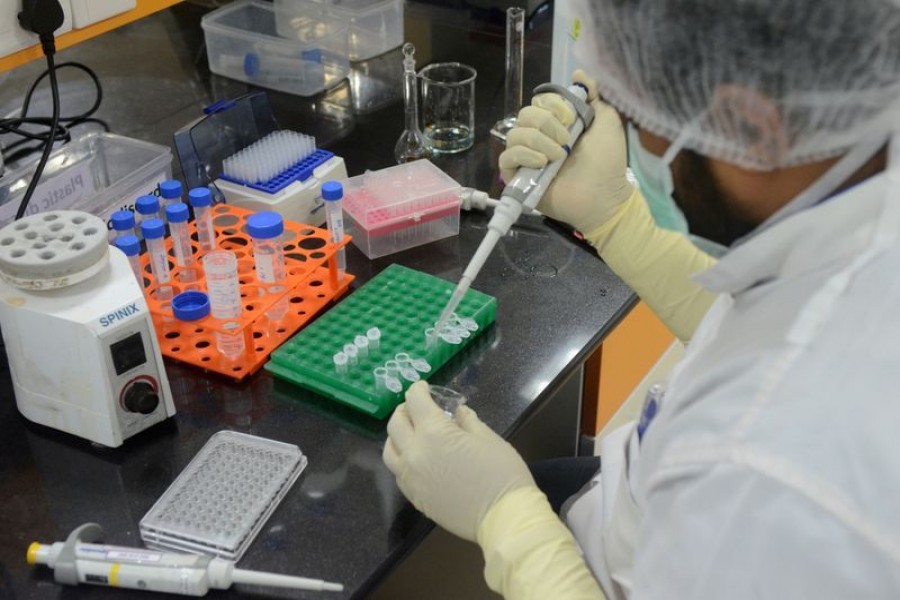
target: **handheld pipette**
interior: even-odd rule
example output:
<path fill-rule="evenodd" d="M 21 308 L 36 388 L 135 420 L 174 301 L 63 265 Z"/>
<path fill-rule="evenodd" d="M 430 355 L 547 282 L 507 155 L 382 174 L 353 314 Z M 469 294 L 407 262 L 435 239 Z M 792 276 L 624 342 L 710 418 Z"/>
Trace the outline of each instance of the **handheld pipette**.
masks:
<path fill-rule="evenodd" d="M 426 347 L 430 348 L 438 338 L 499 240 L 506 234 L 522 213 L 534 209 L 558 172 L 566 158 L 551 162 L 540 169 L 521 167 L 503 190 L 499 204 L 495 209 L 484 238 L 466 268 L 426 343 Z M 587 94 L 586 88 L 578 83 L 567 88 L 551 84 L 543 84 L 534 90 L 535 94 L 551 92 L 562 95 L 573 107 L 578 117 L 569 129 L 570 137 L 566 150 L 568 154 L 580 135 L 592 123 L 594 116 L 593 108 L 586 102 Z"/>
<path fill-rule="evenodd" d="M 194 596 L 204 596 L 209 589 L 227 589 L 235 583 L 315 591 L 343 591 L 343 585 L 321 580 L 241 569 L 237 569 L 232 561 L 204 556 L 105 545 L 93 543 L 102 538 L 103 532 L 98 524 L 88 523 L 75 529 L 65 541 L 46 545 L 35 542 L 28 548 L 27 557 L 28 564 L 45 564 L 54 570 L 54 578 L 58 583 L 76 585 L 80 583 L 172 593 Z"/>

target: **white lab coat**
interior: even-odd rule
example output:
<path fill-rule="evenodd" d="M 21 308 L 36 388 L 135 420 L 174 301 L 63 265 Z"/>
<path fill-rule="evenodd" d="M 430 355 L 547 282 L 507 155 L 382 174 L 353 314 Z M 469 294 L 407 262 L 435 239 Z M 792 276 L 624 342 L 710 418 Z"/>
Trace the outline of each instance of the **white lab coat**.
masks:
<path fill-rule="evenodd" d="M 697 280 L 720 296 L 700 326 L 684 358 L 670 380 L 662 408 L 640 443 L 630 429 L 603 441 L 603 469 L 592 489 L 573 504 L 567 518 L 592 570 L 612 600 L 692 598 L 900 598 L 900 242 L 900 172 L 895 168 L 778 224 L 730 252 Z"/>

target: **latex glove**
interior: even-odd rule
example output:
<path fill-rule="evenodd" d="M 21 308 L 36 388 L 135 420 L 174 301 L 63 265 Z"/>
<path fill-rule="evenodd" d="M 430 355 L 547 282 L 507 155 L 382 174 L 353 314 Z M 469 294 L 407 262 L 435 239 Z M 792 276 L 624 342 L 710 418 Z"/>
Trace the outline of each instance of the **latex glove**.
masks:
<path fill-rule="evenodd" d="M 388 438 L 383 453 L 384 462 L 397 479 L 398 487 L 414 506 L 446 530 L 469 541 L 475 541 L 478 529 L 484 517 L 493 505 L 506 494 L 522 487 L 535 485 L 529 469 L 513 447 L 479 420 L 475 412 L 465 406 L 458 408 L 454 420 L 447 416 L 432 400 L 427 383 L 418 381 L 406 392 L 406 402 L 396 409 L 388 424 Z"/>
<path fill-rule="evenodd" d="M 618 208 L 634 193 L 633 185 L 626 179 L 627 151 L 625 134 L 618 112 L 597 98 L 596 83 L 579 70 L 572 76 L 575 82 L 584 84 L 589 90 L 588 99 L 596 112 L 594 122 L 580 137 L 571 153 L 537 207 L 540 212 L 550 217 L 567 223 L 583 232 L 595 230 L 614 216 Z M 503 180 L 510 181 L 519 167 L 539 168 L 566 155 L 561 145 L 569 142 L 568 128 L 577 116 L 559 94 L 538 94 L 533 98 L 532 104 L 519 112 L 516 127 L 507 134 L 507 149 L 498 157 Z"/>

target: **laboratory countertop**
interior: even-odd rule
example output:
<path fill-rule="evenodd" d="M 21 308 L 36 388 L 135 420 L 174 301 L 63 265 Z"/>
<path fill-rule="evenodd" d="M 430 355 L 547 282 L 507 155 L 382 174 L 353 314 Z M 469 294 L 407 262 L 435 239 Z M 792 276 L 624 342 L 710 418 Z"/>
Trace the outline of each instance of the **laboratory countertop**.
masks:
<path fill-rule="evenodd" d="M 310 464 L 241 560 L 243 567 L 339 581 L 346 586 L 343 594 L 292 593 L 290 597 L 363 598 L 433 527 L 403 498 L 381 459 L 387 425 L 261 372 L 238 384 L 190 367 L 166 362 L 178 415 L 128 440 L 120 449 L 103 449 L 26 421 L 16 409 L 5 357 L 0 371 L 0 598 L 119 598 L 126 592 L 94 587 L 65 588 L 55 583 L 49 570 L 28 566 L 23 558 L 30 541 L 59 542 L 75 527 L 90 520 L 102 524 L 111 544 L 141 547 L 138 522 L 212 434 L 225 428 L 299 445 Z M 431 381 L 461 390 L 487 425 L 509 437 L 552 395 L 553 389 L 578 369 L 635 302 L 634 295 L 594 254 L 570 236 L 535 217 L 524 217 L 499 244 L 473 287 L 498 298 L 497 321 L 462 356 L 437 373 Z M 171 134 L 215 99 L 243 93 L 247 86 L 208 74 L 199 23 L 203 8 L 183 4 L 61 53 L 57 62 L 76 59 L 92 65 L 104 81 L 106 99 L 99 115 L 118 133 L 171 145 Z M 341 87 L 309 100 L 272 93 L 272 104 L 283 127 L 315 133 L 319 144 L 346 158 L 350 175 L 392 164 L 394 143 L 402 128 L 403 111 L 400 99 L 399 51 L 353 66 L 353 74 Z M 462 184 L 498 192 L 496 158 L 500 146 L 487 135 L 503 101 L 503 13 L 460 4 L 450 8 L 407 2 L 406 37 L 417 43 L 419 64 L 451 59 L 478 67 L 477 143 L 471 151 L 434 161 Z M 348 248 L 348 271 L 357 276 L 357 287 L 394 262 L 455 282 L 485 232 L 487 215 L 464 214 L 458 236 L 370 262 L 352 246 Z M 526 42 L 526 89 L 549 78 L 551 24 L 538 14 Z M 0 109 L 5 113 L 17 105 L 39 68 L 30 65 L 12 73 L 0 90 Z M 70 73 L 63 78 L 63 102 L 90 103 L 90 86 Z M 285 597 L 269 590 L 257 597 Z M 37 97 L 36 109 L 47 102 Z"/>

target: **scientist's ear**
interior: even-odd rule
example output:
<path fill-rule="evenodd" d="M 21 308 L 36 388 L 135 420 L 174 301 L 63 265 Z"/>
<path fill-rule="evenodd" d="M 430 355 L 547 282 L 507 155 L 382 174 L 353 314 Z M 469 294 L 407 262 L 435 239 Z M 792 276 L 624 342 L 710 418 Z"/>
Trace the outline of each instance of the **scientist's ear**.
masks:
<path fill-rule="evenodd" d="M 789 141 L 778 106 L 765 94 L 739 84 L 723 84 L 716 89 L 710 109 L 710 119 L 717 123 L 721 129 L 730 133 L 730 137 L 738 143 L 739 147 L 747 149 L 761 168 L 778 166 L 789 149 Z"/>

